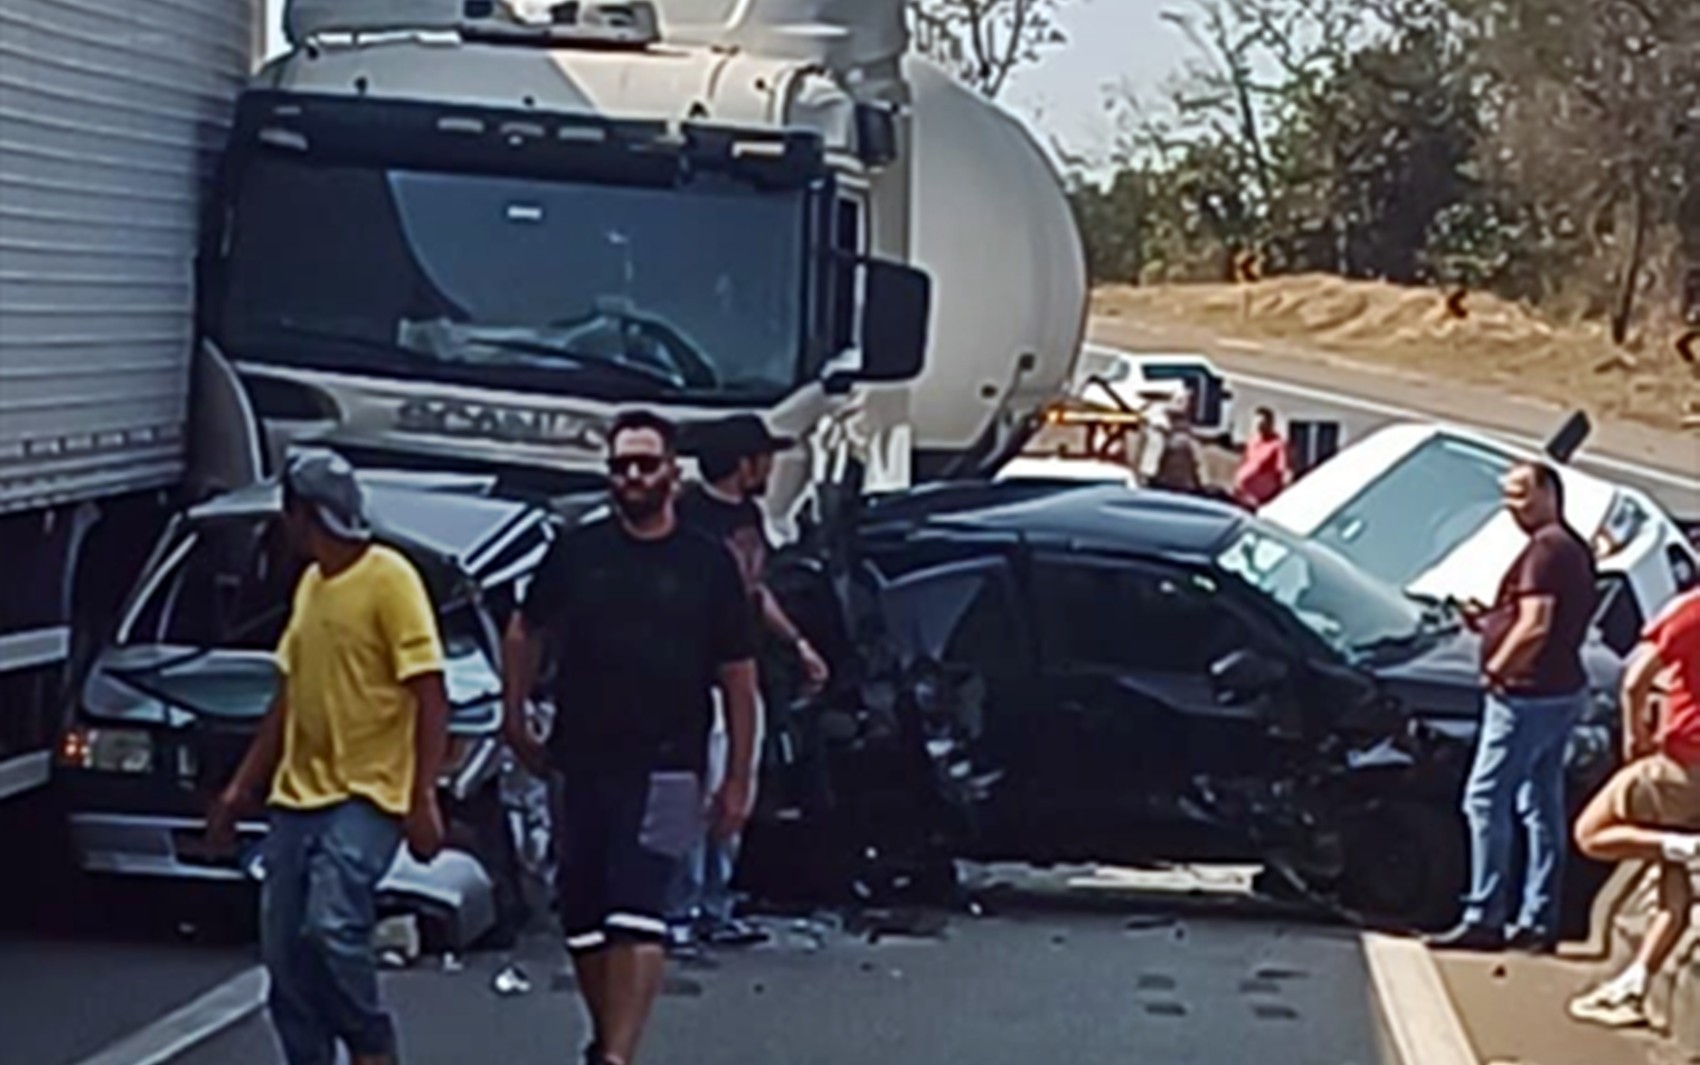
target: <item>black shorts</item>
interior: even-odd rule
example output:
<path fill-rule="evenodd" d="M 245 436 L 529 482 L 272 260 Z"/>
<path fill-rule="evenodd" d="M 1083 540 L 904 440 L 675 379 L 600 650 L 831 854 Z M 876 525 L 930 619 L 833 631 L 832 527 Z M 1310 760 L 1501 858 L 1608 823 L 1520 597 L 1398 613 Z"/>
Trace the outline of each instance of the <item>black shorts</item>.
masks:
<path fill-rule="evenodd" d="M 568 771 L 559 776 L 555 819 L 556 881 L 560 919 L 569 952 L 596 951 L 617 940 L 661 943 L 665 939 L 670 895 L 681 865 L 703 832 L 704 806 L 700 776 L 691 771 L 596 769 Z"/>

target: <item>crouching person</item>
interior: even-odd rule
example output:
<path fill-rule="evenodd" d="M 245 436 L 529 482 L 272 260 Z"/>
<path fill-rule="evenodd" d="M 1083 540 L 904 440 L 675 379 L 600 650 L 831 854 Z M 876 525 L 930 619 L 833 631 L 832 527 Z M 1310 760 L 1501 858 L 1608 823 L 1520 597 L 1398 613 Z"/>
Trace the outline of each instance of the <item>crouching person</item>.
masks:
<path fill-rule="evenodd" d="M 1700 857 L 1700 593 L 1699 589 L 1678 598 L 1650 625 L 1627 670 L 1623 703 L 1627 763 L 1599 792 L 1580 816 L 1574 833 L 1580 850 L 1596 860 L 1658 862 L 1660 879 L 1657 911 L 1632 964 L 1616 978 L 1571 1002 L 1570 1013 L 1578 1019 L 1622 1028 L 1647 1023 L 1644 1002 L 1650 980 L 1667 961 L 1687 929 L 1693 901 L 1690 864 Z M 1652 712 L 1652 693 L 1660 677 L 1665 678 L 1666 696 L 1661 714 Z"/>

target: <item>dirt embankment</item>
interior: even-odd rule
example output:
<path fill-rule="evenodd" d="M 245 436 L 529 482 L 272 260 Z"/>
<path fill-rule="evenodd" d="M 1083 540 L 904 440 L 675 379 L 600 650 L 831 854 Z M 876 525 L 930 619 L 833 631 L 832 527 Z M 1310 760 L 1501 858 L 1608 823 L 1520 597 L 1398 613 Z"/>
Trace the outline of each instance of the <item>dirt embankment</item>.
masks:
<path fill-rule="evenodd" d="M 1380 368 L 1491 387 L 1590 411 L 1596 418 L 1632 420 L 1661 428 L 1700 432 L 1700 362 L 1688 363 L 1679 351 L 1674 331 L 1646 338 L 1638 350 L 1626 351 L 1610 343 L 1603 327 L 1558 324 L 1544 319 L 1526 306 L 1476 292 L 1469 295 L 1456 315 L 1445 292 L 1306 274 L 1243 285 L 1190 284 L 1103 288 L 1094 294 L 1093 314 L 1258 341 L 1288 343 Z"/>

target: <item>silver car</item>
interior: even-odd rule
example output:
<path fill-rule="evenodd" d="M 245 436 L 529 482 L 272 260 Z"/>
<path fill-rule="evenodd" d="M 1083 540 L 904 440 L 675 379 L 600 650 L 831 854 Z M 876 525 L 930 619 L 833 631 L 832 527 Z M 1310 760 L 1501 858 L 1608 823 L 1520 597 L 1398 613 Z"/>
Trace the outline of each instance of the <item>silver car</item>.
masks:
<path fill-rule="evenodd" d="M 68 811 L 73 846 L 83 870 L 94 874 L 232 881 L 263 877 L 264 819 L 242 822 L 235 852 L 212 850 L 206 843 L 204 813 L 210 799 L 232 777 L 278 684 L 272 652 L 286 621 L 293 588 L 304 563 L 290 552 L 280 518 L 281 490 L 273 482 L 223 495 L 190 508 L 171 522 L 123 610 L 115 632 L 93 663 L 58 745 L 54 782 Z M 376 538 L 404 552 L 419 568 L 438 608 L 452 712 L 450 757 L 441 782 L 450 844 L 434 862 L 420 865 L 401 848 L 381 890 L 386 909 L 421 914 L 429 936 L 453 948 L 512 933 L 523 909 L 513 840 L 501 801 L 500 627 L 554 535 L 548 511 L 534 505 L 492 497 L 485 479 L 431 475 L 362 473 Z"/>

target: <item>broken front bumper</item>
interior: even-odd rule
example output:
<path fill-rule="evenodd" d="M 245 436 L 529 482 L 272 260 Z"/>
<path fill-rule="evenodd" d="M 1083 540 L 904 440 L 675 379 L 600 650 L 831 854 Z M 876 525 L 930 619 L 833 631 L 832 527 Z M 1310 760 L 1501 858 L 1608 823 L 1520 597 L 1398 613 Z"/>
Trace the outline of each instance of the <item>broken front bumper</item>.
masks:
<path fill-rule="evenodd" d="M 234 850 L 216 851 L 207 844 L 205 819 L 191 816 L 76 811 L 68 816 L 71 840 L 81 868 L 90 873 L 170 879 L 235 882 L 263 880 L 265 871 L 263 842 L 269 828 L 264 820 L 243 821 L 238 827 L 238 841 Z M 427 865 L 417 861 L 402 846 L 379 887 L 380 909 L 418 913 L 441 929 L 444 947 L 465 950 L 496 926 L 497 917 L 496 891 L 490 874 L 476 858 L 462 851 L 446 850 Z"/>

